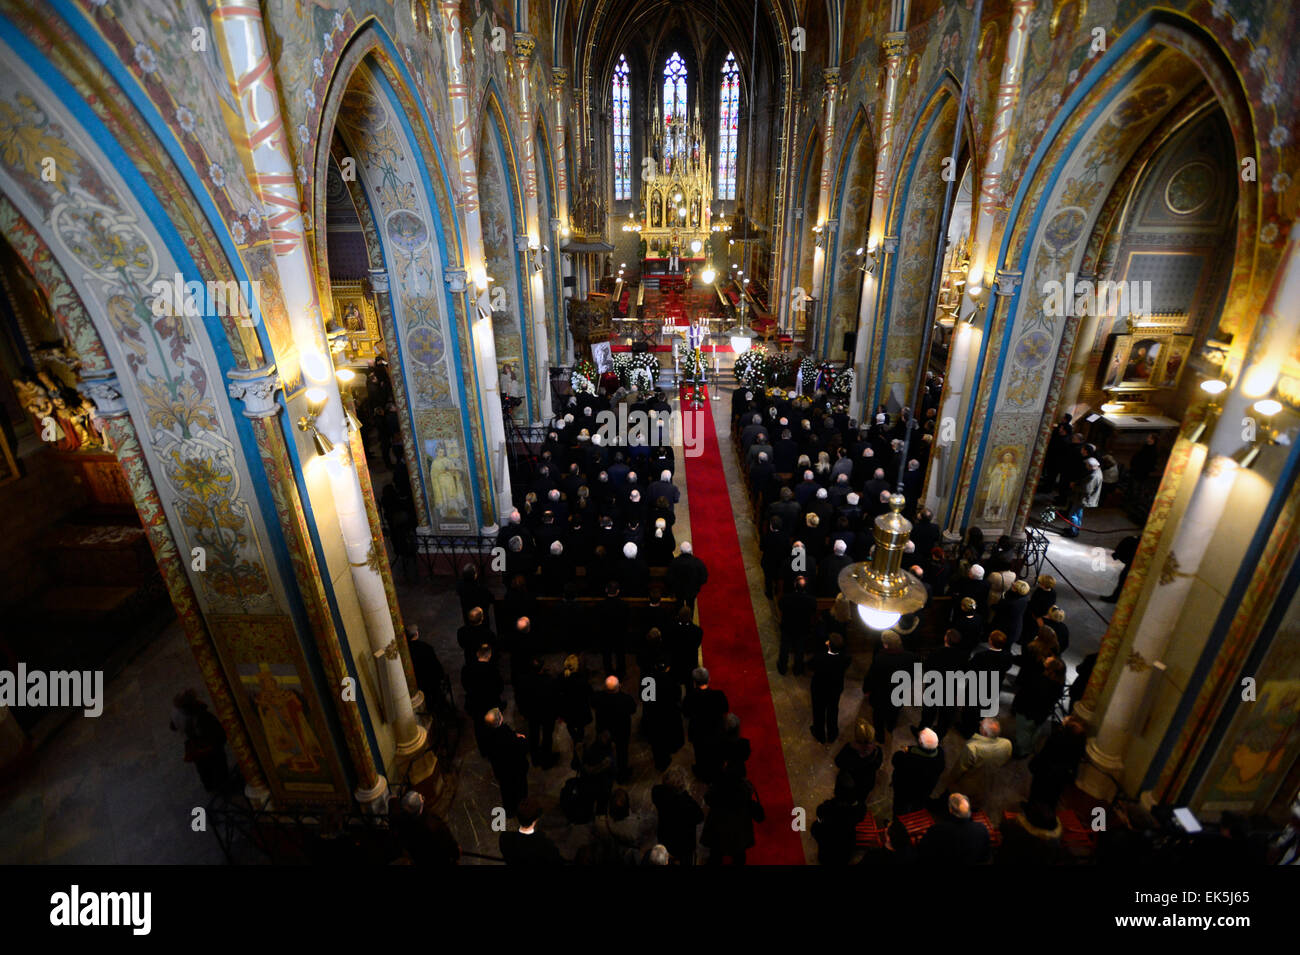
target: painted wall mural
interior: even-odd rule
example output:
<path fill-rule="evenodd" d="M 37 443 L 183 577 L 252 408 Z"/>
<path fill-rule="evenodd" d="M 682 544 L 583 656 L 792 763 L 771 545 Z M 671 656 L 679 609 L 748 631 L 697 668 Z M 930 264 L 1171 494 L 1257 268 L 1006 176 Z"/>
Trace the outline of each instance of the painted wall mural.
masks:
<path fill-rule="evenodd" d="M 15 71 L 0 96 L 0 139 L 13 145 L 0 154 L 0 189 L 12 199 L 15 210 L 36 227 L 54 255 L 64 262 L 74 293 L 97 319 L 109 363 L 117 373 L 143 441 L 145 453 L 182 550 L 206 549 L 206 570 L 190 573 L 204 606 L 229 612 L 263 612 L 279 607 L 269 574 L 249 472 L 239 449 L 219 367 L 199 318 L 186 314 L 155 314 L 155 281 L 172 279 L 180 269 L 165 243 L 123 183 L 111 171 L 82 178 L 80 163 L 69 162 L 55 182 L 44 182 L 39 174 L 43 147 L 58 148 L 60 155 L 90 156 L 102 171 L 114 169 L 81 128 L 67 118 L 51 93 L 24 69 Z M 6 233 L 18 247 L 25 243 L 12 213 L 7 213 Z M 89 361 L 100 360 L 90 346 Z"/>

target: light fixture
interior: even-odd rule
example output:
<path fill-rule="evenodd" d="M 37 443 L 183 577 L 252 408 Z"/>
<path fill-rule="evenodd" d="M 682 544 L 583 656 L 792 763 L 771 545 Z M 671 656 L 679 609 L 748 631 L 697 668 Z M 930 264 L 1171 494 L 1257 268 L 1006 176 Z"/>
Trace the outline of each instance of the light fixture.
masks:
<path fill-rule="evenodd" d="M 356 373 L 350 368 L 345 367 L 336 370 L 336 378 L 340 383 L 345 385 L 351 383 L 356 377 Z"/>
<path fill-rule="evenodd" d="M 876 517 L 874 529 L 875 547 L 871 562 L 850 564 L 839 573 L 838 584 L 845 597 L 857 606 L 859 616 L 867 626 L 874 630 L 883 630 L 895 625 L 902 615 L 916 612 L 925 605 L 927 597 L 924 585 L 916 575 L 900 568 L 912 525 L 901 514 L 905 501 L 903 495 L 896 493 L 890 496 L 890 511 Z"/>
<path fill-rule="evenodd" d="M 723 333 L 730 338 L 733 351 L 738 354 L 742 354 L 750 349 L 753 340 L 757 335 L 754 329 L 744 324 L 743 316 L 739 324 Z"/>
<path fill-rule="evenodd" d="M 691 250 L 694 254 L 698 255 L 702 249 L 702 242 L 698 239 L 691 242 L 690 246 Z"/>
<path fill-rule="evenodd" d="M 1228 388 L 1228 383 L 1219 379 L 1208 379 L 1200 383 L 1200 388 L 1210 396 L 1203 416 L 1190 433 L 1188 438 L 1193 442 L 1200 442 L 1210 426 L 1216 422 L 1221 411 L 1221 403 L 1220 396 L 1224 394 Z"/>
<path fill-rule="evenodd" d="M 1281 403 L 1275 399 L 1267 398 L 1255 402 L 1252 407 L 1254 411 L 1265 417 L 1271 417 L 1279 413 L 1282 409 Z"/>
<path fill-rule="evenodd" d="M 335 449 L 331 440 L 318 429 L 316 422 L 328 398 L 328 394 L 323 388 L 311 387 L 304 392 L 310 413 L 300 417 L 297 423 L 299 430 L 312 435 L 314 445 L 318 454 L 322 456 L 328 455 Z"/>
<path fill-rule="evenodd" d="M 1223 393 L 1228 387 L 1227 383 L 1218 379 L 1210 379 L 1200 383 L 1200 388 L 1208 394 L 1212 396 L 1216 396 Z"/>
<path fill-rule="evenodd" d="M 859 247 L 856 251 L 856 255 L 860 257 L 861 256 L 863 255 L 864 251 L 865 251 L 863 247 Z"/>
<path fill-rule="evenodd" d="M 706 268 L 701 274 L 701 278 L 706 285 L 709 285 L 713 283 L 716 277 L 715 271 L 711 268 Z"/>

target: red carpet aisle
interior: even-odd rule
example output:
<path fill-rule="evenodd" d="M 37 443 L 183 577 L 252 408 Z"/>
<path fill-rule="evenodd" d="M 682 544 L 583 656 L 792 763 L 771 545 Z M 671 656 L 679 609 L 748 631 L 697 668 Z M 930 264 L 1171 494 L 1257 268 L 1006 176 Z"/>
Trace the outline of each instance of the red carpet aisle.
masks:
<path fill-rule="evenodd" d="M 791 829 L 793 800 L 737 532 L 732 520 L 732 508 L 713 416 L 707 406 L 698 417 L 703 422 L 702 455 L 685 461 L 693 550 L 708 566 L 709 578 L 698 603 L 699 623 L 704 632 L 703 661 L 709 671 L 712 685 L 725 692 L 733 712 L 740 718 L 742 735 L 750 739 L 753 751 L 746 768 L 766 812 L 766 821 L 756 826 L 756 844 L 747 857 L 748 864 L 805 864 L 805 856 L 800 836 Z"/>

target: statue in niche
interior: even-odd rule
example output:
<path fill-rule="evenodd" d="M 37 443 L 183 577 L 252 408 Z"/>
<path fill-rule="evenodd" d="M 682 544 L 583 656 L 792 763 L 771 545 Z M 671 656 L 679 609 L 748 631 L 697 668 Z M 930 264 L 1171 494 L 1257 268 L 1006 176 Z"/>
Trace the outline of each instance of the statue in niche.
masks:
<path fill-rule="evenodd" d="M 663 219 L 663 205 L 661 196 L 657 191 L 653 196 L 651 204 L 651 228 L 661 228 Z"/>

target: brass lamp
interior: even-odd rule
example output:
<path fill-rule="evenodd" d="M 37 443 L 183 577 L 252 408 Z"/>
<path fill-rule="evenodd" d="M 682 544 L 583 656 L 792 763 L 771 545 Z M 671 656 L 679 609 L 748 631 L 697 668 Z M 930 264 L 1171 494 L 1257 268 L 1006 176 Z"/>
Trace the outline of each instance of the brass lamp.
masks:
<path fill-rule="evenodd" d="M 849 601 L 855 604 L 862 620 L 869 628 L 879 631 L 893 626 L 903 614 L 913 613 L 925 605 L 927 597 L 925 587 L 917 576 L 900 567 L 912 525 L 901 513 L 905 500 L 902 494 L 895 493 L 890 496 L 890 511 L 876 518 L 874 530 L 875 548 L 871 562 L 851 564 L 843 569 L 838 578 L 839 587 Z"/>

